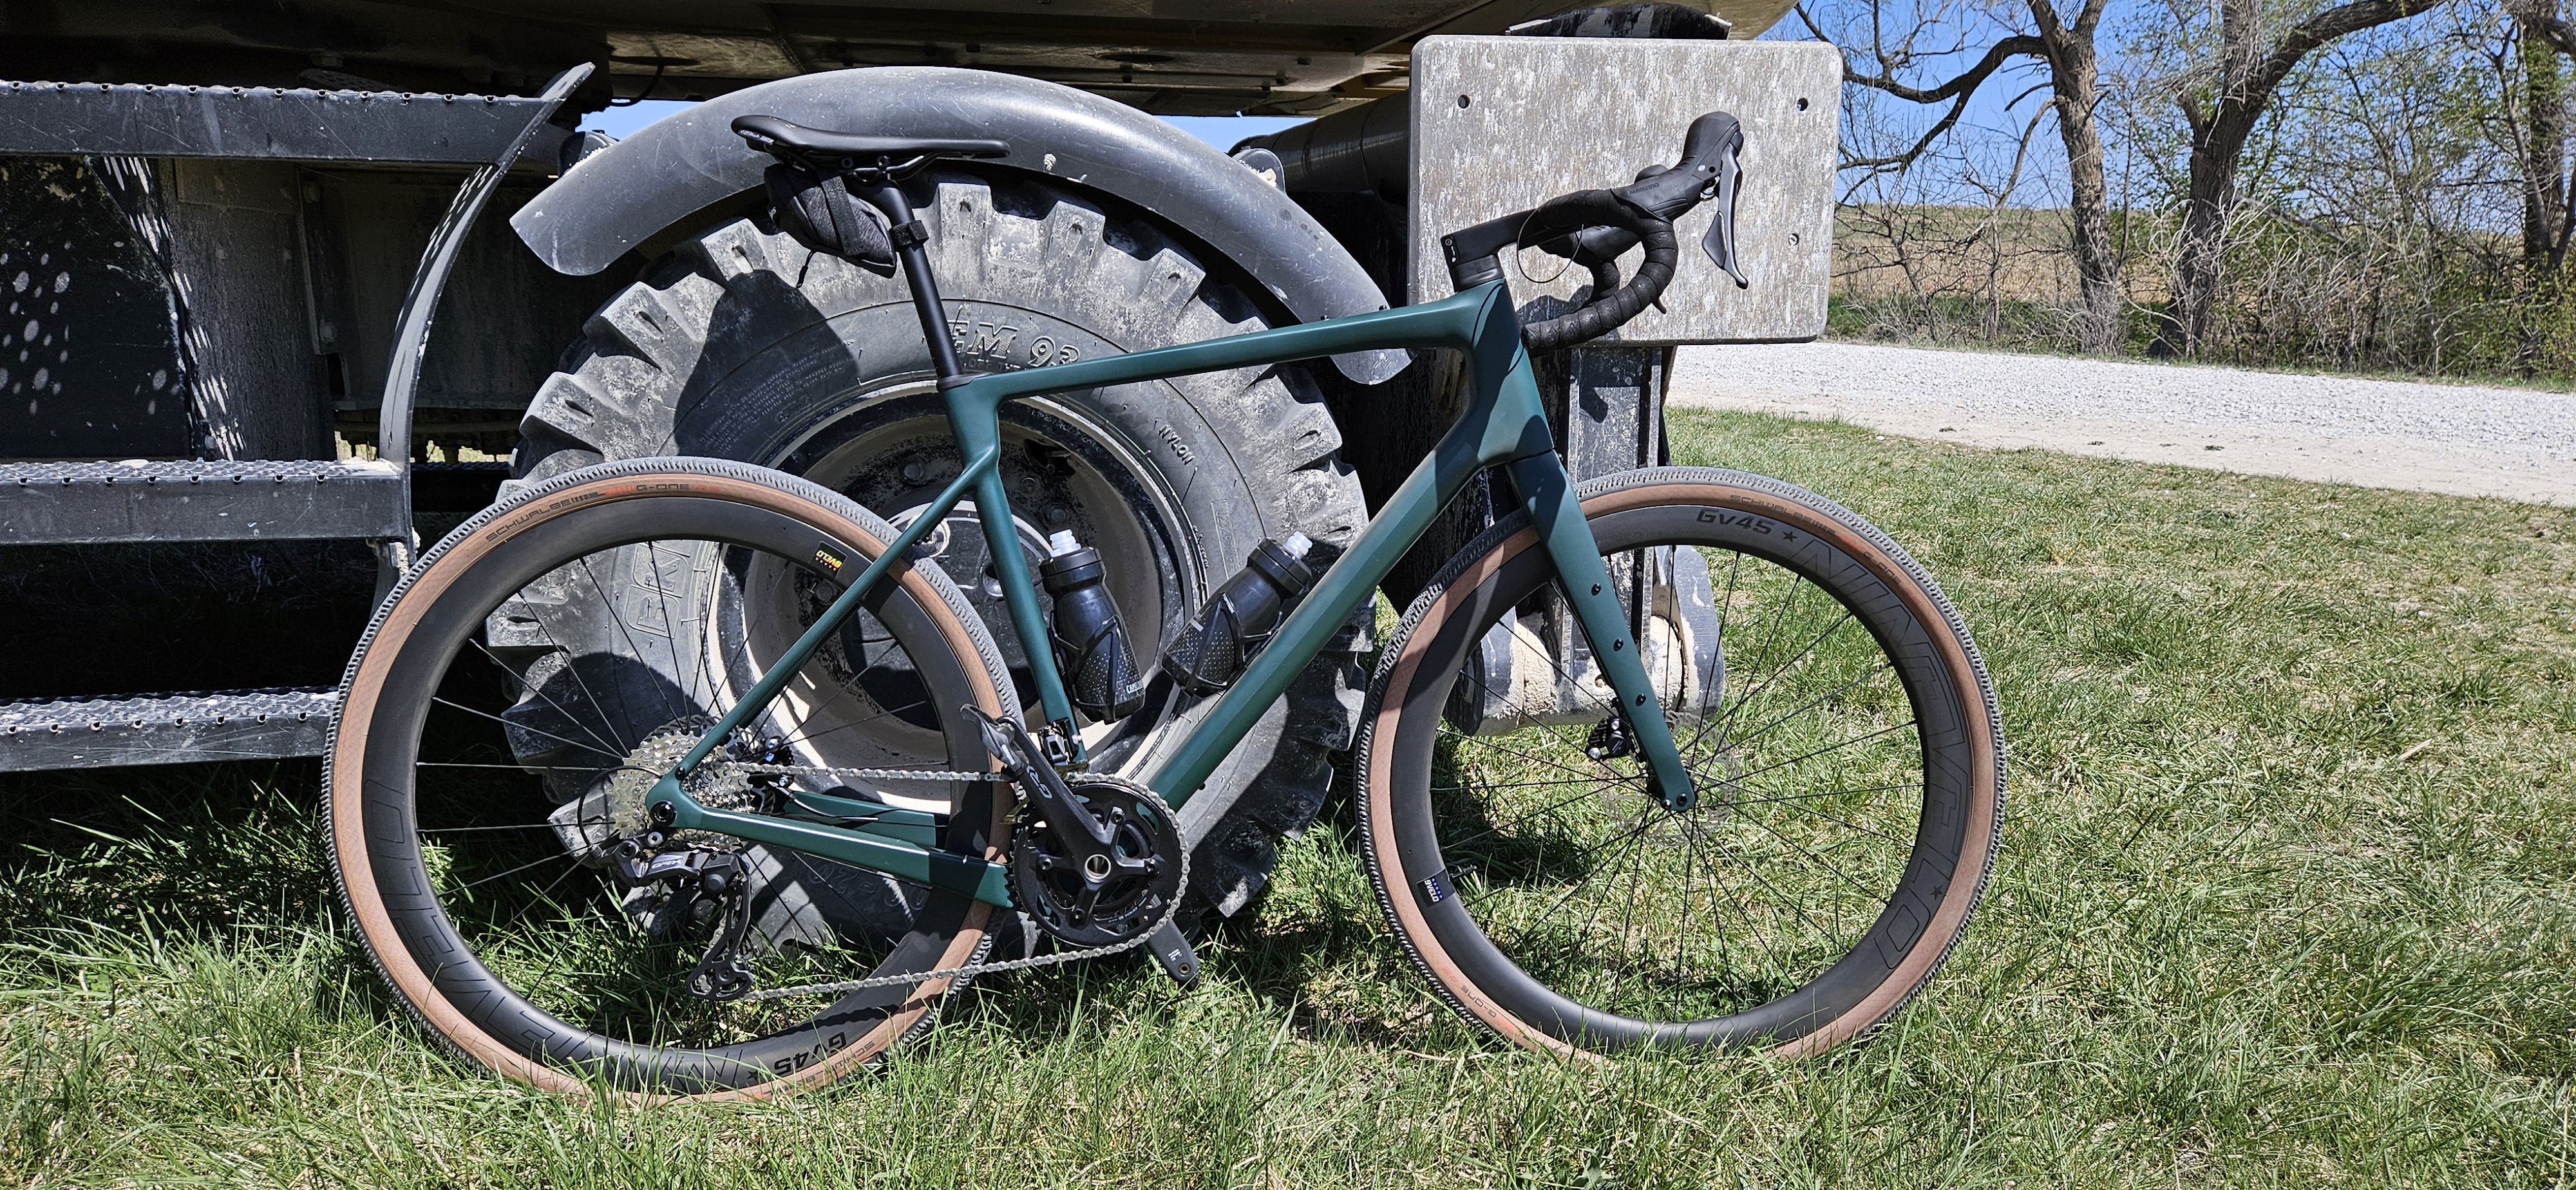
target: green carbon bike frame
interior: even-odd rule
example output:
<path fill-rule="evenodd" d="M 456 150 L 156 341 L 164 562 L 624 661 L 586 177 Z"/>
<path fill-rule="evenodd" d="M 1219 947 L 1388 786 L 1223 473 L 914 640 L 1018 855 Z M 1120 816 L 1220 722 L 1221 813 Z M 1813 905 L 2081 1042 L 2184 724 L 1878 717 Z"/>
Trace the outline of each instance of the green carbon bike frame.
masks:
<path fill-rule="evenodd" d="M 938 849 L 930 816 L 862 802 L 800 794 L 798 800 L 818 812 L 874 818 L 854 826 L 710 808 L 690 798 L 680 779 L 762 713 L 796 671 L 859 608 L 868 591 L 963 501 L 973 500 L 1045 713 L 1083 763 L 1070 705 L 1049 645 L 1052 637 L 1014 526 L 1000 469 L 999 407 L 1007 401 L 1044 394 L 1386 348 L 1446 348 L 1464 353 L 1471 398 L 1464 413 L 1334 563 L 1181 746 L 1143 779 L 1175 809 L 1186 802 L 1445 507 L 1483 467 L 1502 465 L 1541 535 L 1568 599 L 1627 720 L 1652 789 L 1669 807 L 1687 808 L 1697 796 L 1660 709 L 1644 714 L 1656 697 L 1593 537 L 1558 457 L 1506 284 L 1496 279 L 1435 302 L 1037 369 L 943 379 L 943 398 L 965 465 L 956 477 L 651 791 L 648 801 L 670 803 L 669 829 L 712 831 L 824 857 L 1005 906 L 1012 904 L 1006 866 Z M 945 334 L 929 313 L 939 307 L 923 270 L 913 277 L 930 334 Z"/>

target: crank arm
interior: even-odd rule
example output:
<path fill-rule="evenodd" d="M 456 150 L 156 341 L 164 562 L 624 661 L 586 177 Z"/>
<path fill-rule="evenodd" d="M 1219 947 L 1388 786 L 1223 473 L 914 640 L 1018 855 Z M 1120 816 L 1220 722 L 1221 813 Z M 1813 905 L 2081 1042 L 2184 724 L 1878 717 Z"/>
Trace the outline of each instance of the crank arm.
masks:
<path fill-rule="evenodd" d="M 1192 946 L 1176 923 L 1167 921 L 1148 937 L 1147 945 L 1166 974 L 1185 991 L 1195 988 L 1199 979 L 1200 967 Z"/>
<path fill-rule="evenodd" d="M 1022 726 L 989 716 L 970 704 L 960 709 L 977 722 L 986 745 L 1043 816 L 1060 847 L 1078 859 L 1111 858 L 1113 834 L 1069 788 Z"/>

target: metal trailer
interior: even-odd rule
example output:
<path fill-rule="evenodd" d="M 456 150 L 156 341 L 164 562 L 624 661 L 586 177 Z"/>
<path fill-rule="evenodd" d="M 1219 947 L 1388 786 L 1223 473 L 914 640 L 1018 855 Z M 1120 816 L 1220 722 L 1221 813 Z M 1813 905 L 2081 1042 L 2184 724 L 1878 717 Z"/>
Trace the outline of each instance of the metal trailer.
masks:
<path fill-rule="evenodd" d="M 720 128 L 736 100 L 819 125 L 1008 139 L 1012 156 L 939 191 L 980 235 L 948 237 L 997 281 L 953 286 L 953 330 L 969 360 L 1003 368 L 1155 343 L 1118 329 L 1158 302 L 1171 340 L 1351 313 L 1411 299 L 1437 212 L 1412 181 L 1474 155 L 1494 170 L 1493 129 L 1425 121 L 1417 48 L 1450 33 L 1617 40 L 1632 53 L 1751 35 L 1781 16 L 1787 0 L 1721 0 L 1566 11 L 1565 0 L 1310 0 L 1150 7 L 1102 0 L 977 0 L 939 7 L 525 2 L 506 15 L 420 0 L 162 4 L 0 7 L 0 151 L 0 624 L 0 772 L 321 754 L 338 672 L 370 607 L 419 546 L 514 482 L 621 453 L 723 453 L 803 470 L 892 513 L 942 460 L 915 438 L 902 375 L 797 375 L 824 324 L 858 362 L 891 351 L 773 262 L 733 285 L 760 249 L 756 164 Z M 1051 524 L 1156 560 L 1118 599 L 1158 640 L 1268 527 L 1353 523 L 1403 476 L 1447 420 L 1435 361 L 1356 357 L 1181 394 L 1195 423 L 1104 397 L 1030 414 L 1018 460 Z M 1576 477 L 1656 462 L 1672 341 L 1810 338 L 1822 325 L 1823 188 L 1795 181 L 1795 228 L 1775 260 L 1772 309 L 1732 306 L 1675 329 L 1543 360 Z M 1285 699 L 1267 748 L 1219 779 L 1260 788 L 1210 896 L 1229 913 L 1261 882 L 1272 837 L 1311 818 L 1356 711 L 1359 674 L 1345 656 Z M 1240 113 L 1321 117 L 1221 157 L 1144 115 Z M 651 97 L 710 101 L 619 144 L 574 130 L 582 113 Z M 1817 102 L 1828 169 L 1836 66 L 1789 71 L 1797 113 Z M 1401 607 L 1445 553 L 1437 536 L 1386 584 Z M 1561 83 L 1524 67 L 1478 84 L 1544 99 Z M 1155 473 L 1219 467 L 1218 497 Z M 971 594 L 983 558 L 942 556 Z M 1453 543 L 1485 517 L 1472 500 L 1453 513 Z M 166 593 L 139 610 L 111 605 L 143 588 Z M 1670 89 L 1623 78 L 1649 108 Z M 806 406 L 838 392 L 831 420 Z"/>

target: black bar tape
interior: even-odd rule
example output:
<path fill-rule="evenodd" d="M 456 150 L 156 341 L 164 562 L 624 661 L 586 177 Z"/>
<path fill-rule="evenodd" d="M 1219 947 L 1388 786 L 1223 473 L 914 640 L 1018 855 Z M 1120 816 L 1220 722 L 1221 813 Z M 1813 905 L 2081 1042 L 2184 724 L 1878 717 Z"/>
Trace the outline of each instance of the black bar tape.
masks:
<path fill-rule="evenodd" d="M 1633 319 L 1658 297 L 1671 282 L 1680 256 L 1671 223 L 1606 190 L 1588 190 L 1561 196 L 1535 209 L 1524 228 L 1521 243 L 1537 242 L 1589 227 L 1615 227 L 1634 233 L 1644 248 L 1645 258 L 1634 277 L 1625 286 L 1609 287 L 1618 280 L 1615 263 L 1592 267 L 1595 294 L 1582 308 L 1523 327 L 1525 346 L 1534 354 L 1563 349 L 1605 335 Z"/>

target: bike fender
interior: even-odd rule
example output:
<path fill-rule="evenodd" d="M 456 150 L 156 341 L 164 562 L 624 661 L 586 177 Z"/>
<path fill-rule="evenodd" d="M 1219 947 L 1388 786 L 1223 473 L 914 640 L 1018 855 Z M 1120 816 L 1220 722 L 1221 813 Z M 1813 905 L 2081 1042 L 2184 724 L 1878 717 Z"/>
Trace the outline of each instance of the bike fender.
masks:
<path fill-rule="evenodd" d="M 512 228 L 548 267 L 572 275 L 594 275 L 639 243 L 701 208 L 759 186 L 769 158 L 747 147 L 728 127 L 740 115 L 769 114 L 814 127 L 876 135 L 1002 139 L 1013 147 L 1000 164 L 1099 191 L 1142 207 L 1191 234 L 1245 270 L 1300 322 L 1384 309 L 1384 296 L 1359 264 L 1288 196 L 1206 144 L 1133 108 L 1061 85 L 1001 73 L 940 67 L 885 67 L 810 74 L 753 86 L 705 101 L 586 157 L 511 218 Z M 1403 351 L 1372 351 L 1334 357 L 1344 374 L 1361 383 L 1378 383 L 1401 371 L 1409 356 Z"/>

